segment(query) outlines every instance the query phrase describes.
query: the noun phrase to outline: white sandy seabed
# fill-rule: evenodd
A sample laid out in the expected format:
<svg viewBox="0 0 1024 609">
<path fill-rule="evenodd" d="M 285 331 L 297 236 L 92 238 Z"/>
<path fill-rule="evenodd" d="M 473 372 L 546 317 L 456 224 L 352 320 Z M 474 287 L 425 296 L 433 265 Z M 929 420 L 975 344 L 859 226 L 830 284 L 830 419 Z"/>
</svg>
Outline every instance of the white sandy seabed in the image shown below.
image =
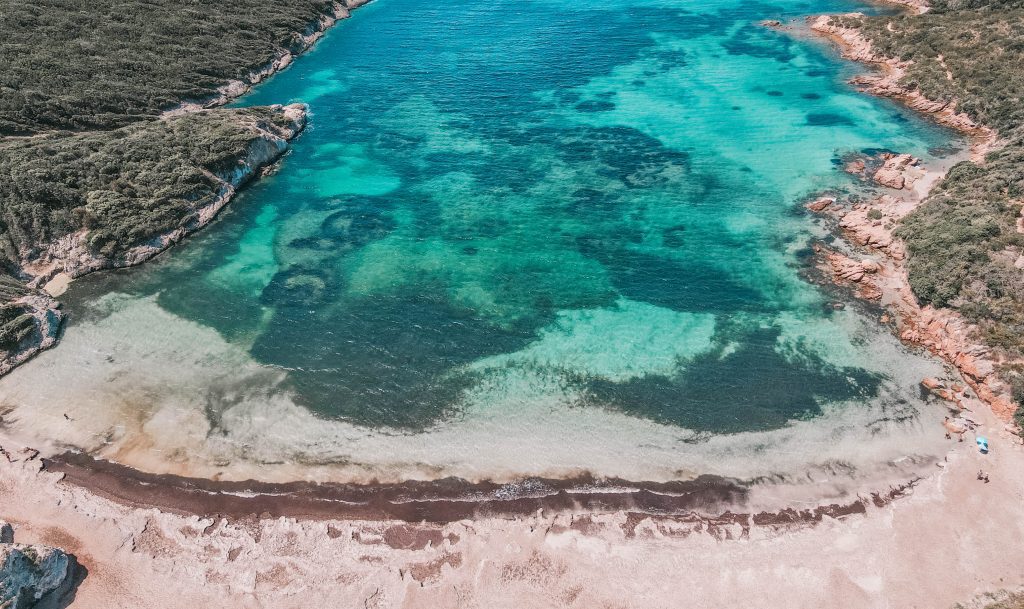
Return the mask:
<svg viewBox="0 0 1024 609">
<path fill-rule="evenodd" d="M 605 409 L 579 406 L 557 375 L 543 373 L 545 361 L 571 361 L 575 367 L 621 381 L 707 349 L 715 319 L 623 300 L 614 308 L 565 314 L 524 351 L 479 361 L 472 365 L 486 372 L 458 415 L 420 433 L 385 432 L 318 417 L 293 402 L 284 386 L 285 372 L 256 364 L 242 347 L 225 342 L 216 332 L 164 311 L 153 298 L 138 299 L 116 294 L 100 299 L 97 315 L 70 328 L 57 349 L 44 353 L 0 382 L 0 396 L 7 433 L 51 453 L 73 447 L 151 472 L 235 479 L 349 481 L 428 479 L 450 476 L 503 481 L 525 476 L 561 477 L 586 473 L 629 480 L 666 481 L 711 474 L 746 480 L 759 478 L 788 483 L 771 491 L 792 498 L 847 497 L 859 490 L 901 483 L 935 466 L 947 449 L 940 424 L 946 410 L 941 404 L 921 401 L 917 386 L 923 377 L 943 374 L 940 364 L 911 354 L 861 314 L 837 312 L 849 335 L 867 344 L 838 344 L 832 321 L 819 327 L 777 317 L 771 322 L 783 328 L 779 350 L 817 350 L 837 365 L 856 365 L 852 358 L 872 358 L 872 368 L 892 371 L 873 403 L 833 403 L 819 416 L 770 431 L 720 435 L 702 434 Z M 632 349 L 609 351 L 605 338 L 621 317 L 635 322 L 638 316 L 651 320 L 652 334 Z M 686 337 L 662 333 L 658 327 L 684 328 Z M 729 404 L 709 404 L 708 408 L 728 408 Z"/>
</svg>

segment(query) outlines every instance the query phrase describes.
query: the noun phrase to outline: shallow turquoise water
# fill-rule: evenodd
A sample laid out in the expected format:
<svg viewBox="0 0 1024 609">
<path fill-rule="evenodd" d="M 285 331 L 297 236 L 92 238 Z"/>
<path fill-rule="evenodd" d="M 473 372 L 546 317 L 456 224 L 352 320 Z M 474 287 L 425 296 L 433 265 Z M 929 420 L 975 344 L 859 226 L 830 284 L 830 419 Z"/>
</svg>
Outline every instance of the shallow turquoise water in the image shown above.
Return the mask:
<svg viewBox="0 0 1024 609">
<path fill-rule="evenodd" d="M 838 408 L 879 407 L 888 421 L 916 417 L 915 371 L 926 365 L 858 312 L 832 310 L 832 296 L 801 278 L 815 226 L 798 205 L 808 193 L 850 185 L 836 163 L 847 152 L 885 147 L 929 158 L 929 150 L 950 143 L 950 135 L 884 102 L 857 94 L 844 83 L 851 71 L 827 47 L 758 26 L 761 19 L 864 8 L 848 3 L 634 0 L 627 3 L 379 0 L 334 29 L 315 50 L 238 102 L 243 105 L 305 101 L 311 106 L 312 122 L 275 175 L 246 190 L 217 224 L 147 267 L 78 281 L 69 295 L 72 320 L 68 335 L 124 309 L 124 302 L 154 302 L 166 313 L 213 331 L 261 367 L 284 375 L 254 392 L 225 382 L 188 381 L 215 430 L 234 407 L 281 393 L 323 419 L 409 431 L 456 425 L 489 408 L 531 409 L 548 401 L 625 415 L 706 434 L 775 429 Z M 133 367 L 143 371 L 162 345 L 145 317 L 131 330 L 136 344 L 152 344 Z M 223 366 L 214 356 L 194 357 L 205 366 Z M 107 293 L 126 294 L 112 307 Z M 191 358 L 186 344 L 173 357 Z"/>
<path fill-rule="evenodd" d="M 236 213 L 181 261 L 145 278 L 144 292 L 160 290 L 159 305 L 233 336 L 245 336 L 257 361 L 287 369 L 300 401 L 321 414 L 372 424 L 421 425 L 449 415 L 477 375 L 465 367 L 485 357 L 525 350 L 543 333 L 559 332 L 550 349 L 569 349 L 538 365 L 560 369 L 596 403 L 702 430 L 730 431 L 782 424 L 792 417 L 817 412 L 822 401 L 874 394 L 882 371 L 830 364 L 811 351 L 794 360 L 776 348 L 782 330 L 770 323 L 771 314 L 787 310 L 805 318 L 828 315 L 822 295 L 797 278 L 806 222 L 791 210 L 798 196 L 842 181 L 833 164 L 838 153 L 872 146 L 923 153 L 943 136 L 881 103 L 855 95 L 840 83 L 843 71 L 827 53 L 757 25 L 756 20 L 806 12 L 808 4 L 634 2 L 623 8 L 600 3 L 459 1 L 442 5 L 410 0 L 386 0 L 362 11 L 313 53 L 242 100 L 245 105 L 304 101 L 312 105 L 312 129 L 298 141 L 279 174 L 235 204 Z M 606 375 L 621 346 L 663 332 L 671 336 L 655 355 L 641 349 L 634 363 L 631 375 Z M 591 309 L 619 312 L 621 329 L 583 328 L 570 312 Z M 715 398 L 734 404 L 726 411 L 705 408 Z M 849 8 L 837 3 L 813 6 L 815 12 Z M 660 308 L 652 315 L 634 302 Z"/>
</svg>

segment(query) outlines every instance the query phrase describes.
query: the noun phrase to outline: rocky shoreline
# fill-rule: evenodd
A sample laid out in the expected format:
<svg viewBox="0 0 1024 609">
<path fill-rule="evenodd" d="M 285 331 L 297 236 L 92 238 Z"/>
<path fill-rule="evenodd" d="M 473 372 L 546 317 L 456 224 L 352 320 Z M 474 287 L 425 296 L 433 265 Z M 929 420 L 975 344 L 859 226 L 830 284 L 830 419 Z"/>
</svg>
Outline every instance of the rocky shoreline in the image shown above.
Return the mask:
<svg viewBox="0 0 1024 609">
<path fill-rule="evenodd" d="M 174 230 L 160 235 L 117 256 L 105 256 L 91 248 L 88 240 L 89 230 L 83 229 L 63 236 L 47 244 L 41 244 L 32 251 L 22 253 L 19 278 L 25 285 L 25 295 L 1 304 L 16 307 L 32 318 L 33 330 L 11 350 L 0 349 L 0 377 L 42 351 L 57 345 L 64 316 L 55 298 L 64 292 L 71 280 L 95 271 L 133 266 L 154 257 L 189 235 L 208 225 L 239 189 L 279 159 L 288 148 L 288 142 L 299 134 L 306 126 L 306 108 L 300 104 L 286 106 L 272 106 L 267 109 L 283 116 L 283 126 L 246 117 L 238 119 L 238 124 L 250 134 L 247 144 L 236 152 L 229 170 L 204 173 L 216 187 L 216 196 L 209 200 L 198 200 Z M 159 120 L 177 120 L 172 117 Z"/>
<path fill-rule="evenodd" d="M 908 155 L 888 155 L 879 167 L 864 177 L 892 190 L 867 203 L 847 204 L 828 196 L 820 197 L 807 205 L 811 211 L 828 216 L 848 243 L 873 257 L 866 260 L 857 260 L 844 253 L 819 245 L 822 264 L 838 284 L 851 285 L 859 298 L 879 303 L 893 314 L 888 319 L 903 342 L 924 348 L 957 369 L 972 390 L 1009 426 L 1016 408 L 1011 396 L 1011 388 L 996 372 L 999 362 L 991 349 L 977 342 L 975 329 L 955 311 L 920 305 L 912 292 L 905 263 L 906 247 L 894 233 L 899 221 L 923 201 L 932 186 L 943 177 L 943 173 L 927 170 Z M 857 18 L 859 13 L 839 16 L 818 16 L 807 19 L 811 30 L 835 42 L 839 47 L 844 58 L 876 66 L 879 73 L 856 76 L 852 82 L 865 92 L 894 99 L 971 138 L 970 158 L 977 162 L 998 145 L 998 135 L 993 129 L 977 123 L 964 113 L 957 111 L 955 102 L 941 103 L 928 100 L 920 92 L 901 85 L 906 63 L 873 52 L 871 43 L 858 30 L 838 24 L 836 18 Z M 847 170 L 864 172 L 862 163 Z"/>
</svg>

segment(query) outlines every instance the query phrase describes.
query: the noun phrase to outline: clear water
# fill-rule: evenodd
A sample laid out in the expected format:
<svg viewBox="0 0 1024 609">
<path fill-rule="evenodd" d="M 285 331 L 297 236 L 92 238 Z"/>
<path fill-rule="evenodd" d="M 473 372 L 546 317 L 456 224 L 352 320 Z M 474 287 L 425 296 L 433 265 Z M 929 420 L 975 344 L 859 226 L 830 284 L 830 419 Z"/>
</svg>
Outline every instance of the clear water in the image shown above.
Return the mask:
<svg viewBox="0 0 1024 609">
<path fill-rule="evenodd" d="M 630 0 L 626 2 L 377 0 L 334 29 L 315 49 L 237 103 L 247 105 L 303 101 L 310 105 L 312 122 L 275 174 L 245 191 L 215 225 L 150 265 L 77 281 L 67 298 L 72 318 L 62 345 L 0 382 L 0 389 L 26 420 L 76 408 L 87 420 L 60 440 L 151 464 L 161 460 L 331 465 L 376 477 L 591 472 L 669 478 L 707 470 L 740 475 L 772 445 L 781 461 L 806 459 L 809 445 L 829 459 L 853 459 L 832 451 L 900 434 L 903 446 L 882 459 L 933 450 L 925 422 L 936 415 L 921 399 L 915 383 L 938 366 L 906 351 L 866 314 L 830 307 L 835 297 L 801 279 L 815 225 L 798 204 L 809 193 L 849 185 L 836 160 L 847 152 L 882 147 L 923 156 L 949 143 L 951 135 L 843 84 L 852 71 L 825 46 L 756 25 L 759 20 L 862 8 L 848 2 Z"/>
</svg>

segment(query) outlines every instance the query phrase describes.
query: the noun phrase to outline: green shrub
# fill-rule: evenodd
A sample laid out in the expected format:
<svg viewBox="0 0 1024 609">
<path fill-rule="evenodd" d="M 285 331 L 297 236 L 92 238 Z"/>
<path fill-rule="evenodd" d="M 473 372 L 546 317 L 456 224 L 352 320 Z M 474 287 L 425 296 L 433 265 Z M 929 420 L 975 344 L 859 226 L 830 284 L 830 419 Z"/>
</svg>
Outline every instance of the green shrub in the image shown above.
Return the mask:
<svg viewBox="0 0 1024 609">
<path fill-rule="evenodd" d="M 21 341 L 34 331 L 35 327 L 33 317 L 22 306 L 11 303 L 0 305 L 0 350 L 7 351 L 16 348 Z"/>
</svg>

